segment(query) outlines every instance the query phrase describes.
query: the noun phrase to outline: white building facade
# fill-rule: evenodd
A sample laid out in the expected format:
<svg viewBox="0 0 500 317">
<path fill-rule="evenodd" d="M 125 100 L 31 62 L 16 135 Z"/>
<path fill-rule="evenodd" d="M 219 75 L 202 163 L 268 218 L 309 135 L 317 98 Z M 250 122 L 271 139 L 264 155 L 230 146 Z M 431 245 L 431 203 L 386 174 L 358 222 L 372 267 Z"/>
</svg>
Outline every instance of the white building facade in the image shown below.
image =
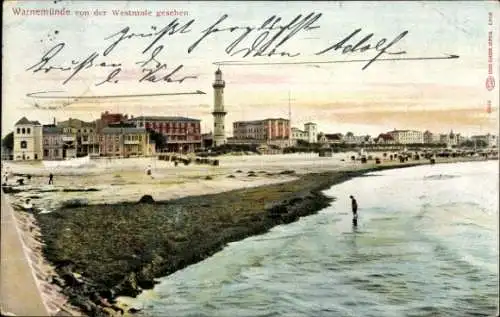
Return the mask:
<svg viewBox="0 0 500 317">
<path fill-rule="evenodd" d="M 318 137 L 317 124 L 310 122 L 304 124 L 304 130 L 300 130 L 299 128 L 291 127 L 292 140 L 294 143 L 298 140 L 307 141 L 305 142 L 312 143 L 318 143 Z"/>
<path fill-rule="evenodd" d="M 423 144 L 424 142 L 424 137 L 422 132 L 421 131 L 409 130 L 394 130 L 387 133 L 392 136 L 396 144 Z"/>
<path fill-rule="evenodd" d="M 31 121 L 24 117 L 15 124 L 14 133 L 14 143 L 13 156 L 14 160 L 43 160 L 43 143 L 42 125 L 37 121 Z"/>
<path fill-rule="evenodd" d="M 291 128 L 292 136 L 292 140 L 296 141 L 297 140 L 308 141 L 309 139 L 307 134 L 306 131 L 304 131 L 294 127 Z"/>
<path fill-rule="evenodd" d="M 317 143 L 318 141 L 318 137 L 317 124 L 311 122 L 307 122 L 309 123 L 304 124 L 304 129 L 307 135 L 307 141 L 310 143 Z"/>
</svg>

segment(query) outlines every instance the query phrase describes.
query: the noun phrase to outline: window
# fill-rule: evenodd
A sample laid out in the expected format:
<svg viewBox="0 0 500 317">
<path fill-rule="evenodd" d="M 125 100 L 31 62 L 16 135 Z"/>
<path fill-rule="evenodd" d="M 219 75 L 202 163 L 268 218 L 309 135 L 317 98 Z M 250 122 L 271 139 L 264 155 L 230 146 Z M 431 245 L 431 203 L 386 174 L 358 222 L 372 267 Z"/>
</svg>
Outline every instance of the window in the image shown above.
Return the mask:
<svg viewBox="0 0 500 317">
<path fill-rule="evenodd" d="M 22 128 L 22 134 L 25 134 L 26 132 L 25 128 Z"/>
<path fill-rule="evenodd" d="M 30 128 L 27 128 L 27 134 L 30 134 L 31 133 Z"/>
<path fill-rule="evenodd" d="M 49 152 L 48 149 L 45 149 L 44 152 L 44 157 L 45 157 L 49 156 Z"/>
<path fill-rule="evenodd" d="M 55 155 L 56 157 L 60 155 L 59 154 L 58 149 L 55 149 L 53 153 L 54 153 L 54 157 Z"/>
<path fill-rule="evenodd" d="M 26 149 L 27 147 L 27 141 L 22 141 L 20 142 L 20 146 L 22 149 Z"/>
<path fill-rule="evenodd" d="M 17 134 L 20 134 L 20 128 L 17 128 Z"/>
</svg>

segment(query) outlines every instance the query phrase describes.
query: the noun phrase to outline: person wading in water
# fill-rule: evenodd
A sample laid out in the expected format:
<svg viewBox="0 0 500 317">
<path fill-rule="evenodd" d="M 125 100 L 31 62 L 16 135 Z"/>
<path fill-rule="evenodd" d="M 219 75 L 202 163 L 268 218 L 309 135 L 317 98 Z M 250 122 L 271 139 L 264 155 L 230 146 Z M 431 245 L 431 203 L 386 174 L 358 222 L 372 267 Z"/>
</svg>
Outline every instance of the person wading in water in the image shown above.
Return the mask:
<svg viewBox="0 0 500 317">
<path fill-rule="evenodd" d="M 350 197 L 351 201 L 352 210 L 353 216 L 353 225 L 356 226 L 357 226 L 357 222 L 358 216 L 357 211 L 358 207 L 356 199 L 351 195 Z"/>
</svg>

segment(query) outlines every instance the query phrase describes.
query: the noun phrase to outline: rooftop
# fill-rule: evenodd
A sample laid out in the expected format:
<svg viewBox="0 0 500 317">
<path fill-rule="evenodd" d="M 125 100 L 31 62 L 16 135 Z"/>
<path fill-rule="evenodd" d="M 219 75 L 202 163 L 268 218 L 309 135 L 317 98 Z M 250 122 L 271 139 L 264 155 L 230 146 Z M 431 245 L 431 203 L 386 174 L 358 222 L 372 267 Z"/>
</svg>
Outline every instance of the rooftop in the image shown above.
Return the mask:
<svg viewBox="0 0 500 317">
<path fill-rule="evenodd" d="M 268 118 L 259 120 L 241 121 L 236 121 L 233 123 L 250 123 L 248 124 L 255 123 L 261 123 L 267 121 L 273 121 L 271 120 L 278 121 L 284 121 L 288 122 L 289 121 L 288 119 L 280 118 Z"/>
<path fill-rule="evenodd" d="M 378 136 L 379 139 L 388 140 L 394 140 L 393 136 L 387 133 L 383 133 Z"/>
<path fill-rule="evenodd" d="M 41 125 L 39 121 L 31 121 L 26 118 L 27 117 L 23 117 L 14 125 Z"/>
<path fill-rule="evenodd" d="M 189 121 L 198 122 L 202 120 L 197 119 L 179 116 L 137 116 L 139 117 L 135 117 L 128 120 L 129 122 L 132 121 L 136 122 L 137 121 L 143 121 L 141 120 L 148 121 Z"/>
<path fill-rule="evenodd" d="M 343 137 L 341 133 L 336 133 L 332 134 L 324 134 L 324 137 L 328 140 L 342 140 L 342 136 Z"/>
<path fill-rule="evenodd" d="M 406 130 L 408 129 L 404 130 L 400 130 L 394 129 L 393 131 L 389 131 L 388 133 L 401 132 L 417 132 L 421 133 L 421 131 L 411 130 Z"/>
<path fill-rule="evenodd" d="M 54 125 L 50 124 L 52 125 L 44 125 L 43 128 L 43 133 L 46 134 L 56 134 L 64 132 L 62 127 L 58 127 Z"/>
<path fill-rule="evenodd" d="M 93 122 L 86 122 L 79 119 L 77 119 L 69 118 L 68 120 L 59 122 L 57 125 L 59 127 L 69 127 L 74 128 L 91 127 L 95 127 L 96 124 Z"/>
</svg>

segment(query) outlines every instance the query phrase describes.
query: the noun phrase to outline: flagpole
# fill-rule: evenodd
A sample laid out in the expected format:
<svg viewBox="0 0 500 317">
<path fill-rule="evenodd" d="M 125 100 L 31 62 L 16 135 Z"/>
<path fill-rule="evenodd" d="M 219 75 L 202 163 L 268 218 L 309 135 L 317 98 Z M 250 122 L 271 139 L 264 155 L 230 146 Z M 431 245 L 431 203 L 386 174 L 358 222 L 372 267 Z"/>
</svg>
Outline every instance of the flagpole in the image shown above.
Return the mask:
<svg viewBox="0 0 500 317">
<path fill-rule="evenodd" d="M 288 139 L 289 137 L 289 146 L 292 146 L 292 132 L 291 127 L 292 123 L 291 116 L 291 102 L 290 89 L 288 92 L 288 98 L 289 122 L 289 127 L 288 131 L 289 133 Z"/>
</svg>

